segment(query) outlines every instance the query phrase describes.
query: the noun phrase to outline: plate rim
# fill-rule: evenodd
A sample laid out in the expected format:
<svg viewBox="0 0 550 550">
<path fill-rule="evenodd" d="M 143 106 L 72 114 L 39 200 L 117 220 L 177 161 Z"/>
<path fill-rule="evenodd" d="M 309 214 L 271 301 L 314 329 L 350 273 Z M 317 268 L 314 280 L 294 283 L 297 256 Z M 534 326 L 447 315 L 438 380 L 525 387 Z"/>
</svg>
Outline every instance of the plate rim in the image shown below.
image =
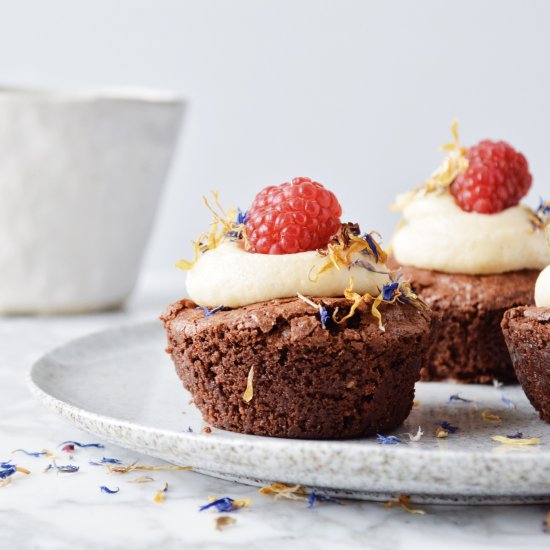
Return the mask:
<svg viewBox="0 0 550 550">
<path fill-rule="evenodd" d="M 111 429 L 121 428 L 135 435 L 155 435 L 158 439 L 172 442 L 180 451 L 186 448 L 191 457 L 185 461 L 193 468 L 201 469 L 201 456 L 214 449 L 237 450 L 237 455 L 258 450 L 258 441 L 262 450 L 270 453 L 285 452 L 286 456 L 293 454 L 296 459 L 303 460 L 304 453 L 311 454 L 321 447 L 328 450 L 329 454 L 343 453 L 355 460 L 368 459 L 372 462 L 395 462 L 401 469 L 407 457 L 416 463 L 422 460 L 453 462 L 462 458 L 477 461 L 482 465 L 490 463 L 491 470 L 504 472 L 511 467 L 532 467 L 534 461 L 538 462 L 538 468 L 550 469 L 550 453 L 538 454 L 517 452 L 493 453 L 484 450 L 442 449 L 433 454 L 417 446 L 397 445 L 361 446 L 361 439 L 335 440 L 322 440 L 281 438 L 243 434 L 233 437 L 215 438 L 212 434 L 182 432 L 150 426 L 102 414 L 74 405 L 47 392 L 36 379 L 37 372 L 48 363 L 56 360 L 56 355 L 98 338 L 126 332 L 156 330 L 159 325 L 158 321 L 149 320 L 122 324 L 93 332 L 68 341 L 50 350 L 33 363 L 26 376 L 28 386 L 33 396 L 50 410 L 85 431 L 102 438 L 114 444 L 183 465 L 175 456 L 172 460 L 165 458 L 166 449 L 156 451 L 148 445 L 131 444 L 110 434 Z M 242 468 L 235 468 L 236 464 L 224 464 L 225 468 L 218 471 L 223 474 L 247 477 Z M 511 494 L 512 487 L 504 483 L 510 489 L 494 491 L 494 495 L 541 495 L 543 492 L 517 492 L 517 486 Z M 444 490 L 432 494 L 443 495 L 450 492 Z M 544 494 L 550 495 L 550 489 L 545 489 Z M 91 429 L 87 421 L 94 425 L 96 429 Z M 252 478 L 263 477 L 252 474 Z M 407 494 L 415 491 L 403 490 Z M 204 466 L 205 471 L 211 467 Z M 478 494 L 485 495 L 486 491 Z"/>
</svg>

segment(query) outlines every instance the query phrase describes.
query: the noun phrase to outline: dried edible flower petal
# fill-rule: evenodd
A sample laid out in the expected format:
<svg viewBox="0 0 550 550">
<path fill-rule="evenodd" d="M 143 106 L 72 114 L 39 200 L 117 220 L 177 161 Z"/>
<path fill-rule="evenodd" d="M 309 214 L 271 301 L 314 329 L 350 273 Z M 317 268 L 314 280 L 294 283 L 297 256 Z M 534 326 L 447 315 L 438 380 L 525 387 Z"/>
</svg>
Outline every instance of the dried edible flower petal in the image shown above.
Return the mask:
<svg viewBox="0 0 550 550">
<path fill-rule="evenodd" d="M 508 398 L 506 396 L 502 395 L 501 397 L 501 401 L 505 404 L 507 408 L 512 409 L 516 408 L 515 407 L 515 404 Z"/>
<path fill-rule="evenodd" d="M 482 419 L 488 421 L 496 422 L 500 422 L 502 420 L 501 417 L 493 413 L 489 410 L 484 410 L 481 414 Z"/>
<path fill-rule="evenodd" d="M 168 490 L 168 483 L 165 482 L 164 486 L 163 488 L 158 490 L 155 495 L 153 499 L 154 503 L 164 503 L 165 501 L 165 495 Z"/>
<path fill-rule="evenodd" d="M 371 308 L 371 313 L 379 322 L 379 327 L 381 331 L 386 331 L 382 321 L 382 316 L 378 308 L 381 303 L 392 304 L 396 302 L 411 304 L 418 309 L 425 309 L 427 306 L 412 289 L 408 281 L 399 282 L 390 277 L 390 282 L 381 289 L 378 296 L 375 297 L 367 293 L 361 296 L 361 295 L 353 291 L 354 282 L 354 278 L 351 276 L 348 286 L 344 292 L 344 297 L 353 302 L 347 315 L 337 320 L 337 310 L 334 311 L 332 318 L 338 325 L 352 317 L 359 306 L 363 302 L 368 305 L 372 303 Z"/>
<path fill-rule="evenodd" d="M 495 435 L 490 436 L 492 440 L 503 444 L 514 445 L 535 445 L 540 443 L 540 438 L 535 437 L 533 438 L 525 438 L 527 439 L 519 438 L 512 438 L 504 436 Z"/>
<path fill-rule="evenodd" d="M 214 525 L 215 529 L 220 531 L 224 529 L 226 527 L 232 524 L 236 524 L 236 519 L 234 517 L 228 516 L 219 516 L 214 519 Z"/>
<path fill-rule="evenodd" d="M 544 230 L 550 226 L 550 201 L 546 201 L 540 198 L 540 203 L 536 210 L 528 209 L 530 216 L 530 220 L 532 225 L 535 230 Z"/>
<path fill-rule="evenodd" d="M 448 400 L 448 403 L 457 402 L 471 403 L 473 402 L 472 400 L 461 397 L 460 394 L 457 393 L 450 396 Z"/>
<path fill-rule="evenodd" d="M 105 465 L 108 469 L 109 473 L 119 473 L 124 474 L 135 470 L 146 471 L 174 470 L 179 471 L 188 471 L 192 470 L 192 466 L 181 466 L 171 465 L 153 466 L 139 465 L 135 462 L 129 465 Z"/>
<path fill-rule="evenodd" d="M 412 508 L 410 505 L 410 496 L 406 495 L 398 495 L 398 498 L 395 500 L 390 500 L 384 504 L 384 508 L 391 508 L 395 506 L 398 506 L 405 510 L 409 513 L 421 515 L 426 515 L 426 511 L 420 509 Z"/>
<path fill-rule="evenodd" d="M 437 427 L 435 433 L 436 438 L 447 438 L 449 434 L 449 431 L 443 428 L 439 427 Z"/>
<path fill-rule="evenodd" d="M 378 441 L 380 441 L 382 445 L 393 444 L 399 444 L 403 442 L 397 437 L 392 435 L 388 436 L 386 436 L 377 433 L 376 436 Z"/>
<path fill-rule="evenodd" d="M 17 453 L 23 453 L 27 455 L 27 456 L 31 456 L 36 458 L 44 456 L 50 457 L 54 454 L 45 449 L 38 451 L 35 452 L 29 451 L 22 449 L 17 449 L 13 451 L 12 450 L 12 454 Z"/>
<path fill-rule="evenodd" d="M 325 493 L 318 493 L 313 491 L 309 494 L 308 501 L 308 508 L 313 508 L 316 502 L 323 502 L 332 503 L 340 505 L 343 504 L 338 500 Z"/>
<path fill-rule="evenodd" d="M 262 494 L 273 494 L 275 497 L 275 499 L 283 498 L 291 500 L 299 500 L 306 501 L 308 500 L 305 489 L 299 485 L 290 486 L 282 483 L 274 483 L 272 485 L 260 488 L 259 491 Z"/>
<path fill-rule="evenodd" d="M 221 206 L 219 202 L 219 196 L 217 192 L 211 192 L 215 203 L 213 208 L 206 197 L 203 197 L 203 201 L 213 216 L 213 220 L 210 230 L 201 233 L 193 243 L 194 251 L 194 257 L 192 261 L 180 260 L 176 265 L 179 269 L 188 270 L 192 268 L 201 254 L 218 247 L 224 240 L 228 239 L 232 241 L 242 240 L 246 250 L 248 247 L 248 242 L 246 236 L 246 228 L 245 226 L 248 214 L 239 210 L 231 209 L 226 212 Z"/>
<path fill-rule="evenodd" d="M 121 490 L 117 487 L 114 489 L 110 489 L 109 487 L 105 486 L 100 486 L 100 491 L 107 494 L 115 494 L 119 492 Z"/>
<path fill-rule="evenodd" d="M 204 317 L 208 317 L 222 310 L 224 306 L 222 305 L 219 306 L 210 310 L 207 307 L 198 305 L 195 309 L 199 310 L 199 309 L 203 311 L 204 313 Z"/>
<path fill-rule="evenodd" d="M 448 422 L 446 421 L 442 421 L 437 423 L 438 426 L 444 430 L 445 430 L 450 433 L 456 433 L 459 429 L 459 428 L 452 425 Z"/>
<path fill-rule="evenodd" d="M 451 130 L 453 137 L 453 142 L 442 146 L 441 150 L 445 151 L 449 154 L 442 161 L 440 165 L 423 184 L 416 187 L 410 192 L 400 195 L 397 199 L 396 203 L 391 206 L 392 210 L 401 211 L 412 201 L 418 197 L 430 193 L 438 192 L 439 193 L 446 192 L 457 176 L 465 172 L 468 167 L 467 152 L 467 148 L 461 145 L 458 134 L 458 119 L 453 119 L 451 126 Z"/>
<path fill-rule="evenodd" d="M 244 392 L 242 397 L 245 402 L 248 403 L 252 400 L 253 396 L 253 384 L 254 370 L 254 366 L 252 366 L 249 371 L 247 378 L 247 382 L 245 392 Z"/>
<path fill-rule="evenodd" d="M 102 457 L 103 458 L 99 461 L 90 460 L 88 464 L 98 466 L 106 464 L 122 464 L 122 461 L 116 458 Z"/>
<path fill-rule="evenodd" d="M 0 469 L 0 479 L 5 479 L 11 476 L 17 472 L 17 468 L 14 464 L 5 468 Z"/>
<path fill-rule="evenodd" d="M 136 478 L 132 480 L 129 480 L 128 483 L 142 483 L 153 482 L 154 480 L 155 479 L 149 476 L 141 476 L 143 477 Z"/>
<path fill-rule="evenodd" d="M 314 301 L 306 297 L 299 293 L 297 293 L 298 298 L 314 308 L 314 309 L 318 310 L 320 322 L 323 329 L 327 329 L 327 325 L 330 319 L 330 316 L 328 312 L 327 308 L 320 304 L 315 303 Z"/>
<path fill-rule="evenodd" d="M 75 441 L 70 440 L 61 443 L 57 446 L 71 445 L 76 446 L 80 448 L 86 448 L 91 447 L 98 448 L 102 448 L 106 447 L 103 444 L 99 443 L 82 443 Z"/>
<path fill-rule="evenodd" d="M 54 459 L 51 464 L 50 464 L 44 469 L 44 473 L 45 473 L 51 470 L 55 470 L 60 473 L 75 473 L 79 471 L 80 467 L 79 466 L 68 464 L 70 465 L 57 465 Z"/>
<path fill-rule="evenodd" d="M 523 437 L 523 433 L 521 432 L 515 432 L 517 433 L 510 435 L 505 436 L 510 439 L 522 439 Z"/>
<path fill-rule="evenodd" d="M 224 497 L 212 501 L 207 504 L 200 507 L 198 511 L 203 511 L 207 509 L 214 508 L 220 512 L 229 512 L 237 510 L 244 507 L 248 507 L 251 503 L 251 499 L 245 499 L 235 500 L 228 497 Z"/>
<path fill-rule="evenodd" d="M 413 442 L 418 442 L 424 434 L 423 430 L 422 432 L 421 426 L 419 426 L 416 434 L 414 435 L 410 433 L 406 433 L 402 435 L 408 435 L 410 441 Z"/>
</svg>

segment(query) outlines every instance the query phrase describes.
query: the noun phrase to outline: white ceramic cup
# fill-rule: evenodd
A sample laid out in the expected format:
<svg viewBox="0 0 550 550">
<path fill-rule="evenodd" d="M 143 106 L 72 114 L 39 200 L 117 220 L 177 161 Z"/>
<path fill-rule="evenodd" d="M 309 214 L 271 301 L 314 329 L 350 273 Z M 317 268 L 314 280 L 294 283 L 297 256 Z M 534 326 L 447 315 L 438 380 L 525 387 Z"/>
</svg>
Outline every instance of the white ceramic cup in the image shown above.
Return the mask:
<svg viewBox="0 0 550 550">
<path fill-rule="evenodd" d="M 0 313 L 74 313 L 118 307 L 125 301 L 136 283 L 141 259 L 152 225 L 157 204 L 177 140 L 183 106 L 182 101 L 172 93 L 134 90 L 66 92 L 0 88 Z"/>
</svg>

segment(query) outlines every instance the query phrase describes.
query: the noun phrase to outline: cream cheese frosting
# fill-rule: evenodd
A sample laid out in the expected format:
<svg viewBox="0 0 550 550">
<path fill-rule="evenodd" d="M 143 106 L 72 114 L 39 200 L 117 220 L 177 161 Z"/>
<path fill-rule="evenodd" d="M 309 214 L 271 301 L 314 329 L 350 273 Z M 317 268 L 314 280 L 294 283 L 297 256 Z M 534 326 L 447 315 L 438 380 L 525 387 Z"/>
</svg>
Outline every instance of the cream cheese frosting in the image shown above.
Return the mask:
<svg viewBox="0 0 550 550">
<path fill-rule="evenodd" d="M 520 206 L 512 207 L 495 214 L 484 214 L 463 211 L 455 202 L 453 197 L 447 193 L 430 193 L 412 200 L 403 209 L 403 226 L 396 232 L 393 242 L 393 253 L 399 264 L 445 272 L 477 275 L 486 274 L 495 274 L 524 269 L 541 269 L 550 263 L 550 250 L 547 245 L 543 231 L 534 231 L 527 210 Z"/>
<path fill-rule="evenodd" d="M 187 275 L 186 286 L 190 298 L 198 304 L 209 306 L 241 307 L 248 304 L 279 298 L 292 297 L 301 294 L 318 297 L 342 296 L 352 276 L 354 280 L 353 290 L 360 294 L 378 295 L 383 286 L 390 281 L 389 269 L 382 263 L 371 263 L 376 272 L 356 264 L 339 270 L 334 267 L 323 272 L 313 281 L 315 275 L 327 261 L 326 257 L 315 251 L 281 255 L 256 254 L 245 251 L 241 242 L 225 241 L 217 247 L 202 254 Z M 358 253 L 351 258 L 369 264 L 368 257 Z"/>
<path fill-rule="evenodd" d="M 550 264 L 541 272 L 537 280 L 535 287 L 535 302 L 537 307 L 550 307 Z"/>
</svg>

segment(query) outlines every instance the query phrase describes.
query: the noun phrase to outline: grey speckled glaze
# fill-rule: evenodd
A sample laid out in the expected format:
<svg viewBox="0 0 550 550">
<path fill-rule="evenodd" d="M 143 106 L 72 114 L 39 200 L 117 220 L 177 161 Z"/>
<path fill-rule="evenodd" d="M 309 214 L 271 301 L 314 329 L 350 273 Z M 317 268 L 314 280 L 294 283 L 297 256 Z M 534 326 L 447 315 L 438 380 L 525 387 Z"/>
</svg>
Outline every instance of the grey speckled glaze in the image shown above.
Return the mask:
<svg viewBox="0 0 550 550">
<path fill-rule="evenodd" d="M 180 465 L 188 465 L 205 474 L 255 485 L 278 481 L 325 490 L 334 495 L 370 500 L 385 500 L 399 494 L 410 494 L 412 501 L 439 503 L 517 503 L 550 502 L 550 426 L 541 422 L 518 385 L 498 388 L 483 386 L 461 386 L 437 383 L 419 383 L 416 390 L 419 403 L 402 427 L 395 432 L 406 444 L 382 445 L 373 438 L 343 441 L 288 440 L 230 433 L 212 428 L 212 434 L 203 433 L 204 422 L 183 389 L 164 350 L 166 337 L 159 323 L 148 323 L 103 332 L 76 340 L 48 354 L 35 364 L 30 374 L 30 386 L 34 395 L 45 405 L 80 428 L 116 444 Z M 540 445 L 515 447 L 498 444 L 490 439 L 492 434 L 507 435 L 520 431 L 527 437 L 541 437 Z M 445 439 L 435 438 L 435 430 L 439 421 L 449 422 L 460 429 Z M 416 433 L 419 425 L 426 432 L 419 442 L 409 442 L 404 432 Z M 480 414 L 487 409 L 499 416 L 501 421 L 484 420 Z M 448 401 L 450 394 L 457 394 L 473 402 Z M 516 405 L 511 409 L 502 399 L 504 395 Z"/>
</svg>

